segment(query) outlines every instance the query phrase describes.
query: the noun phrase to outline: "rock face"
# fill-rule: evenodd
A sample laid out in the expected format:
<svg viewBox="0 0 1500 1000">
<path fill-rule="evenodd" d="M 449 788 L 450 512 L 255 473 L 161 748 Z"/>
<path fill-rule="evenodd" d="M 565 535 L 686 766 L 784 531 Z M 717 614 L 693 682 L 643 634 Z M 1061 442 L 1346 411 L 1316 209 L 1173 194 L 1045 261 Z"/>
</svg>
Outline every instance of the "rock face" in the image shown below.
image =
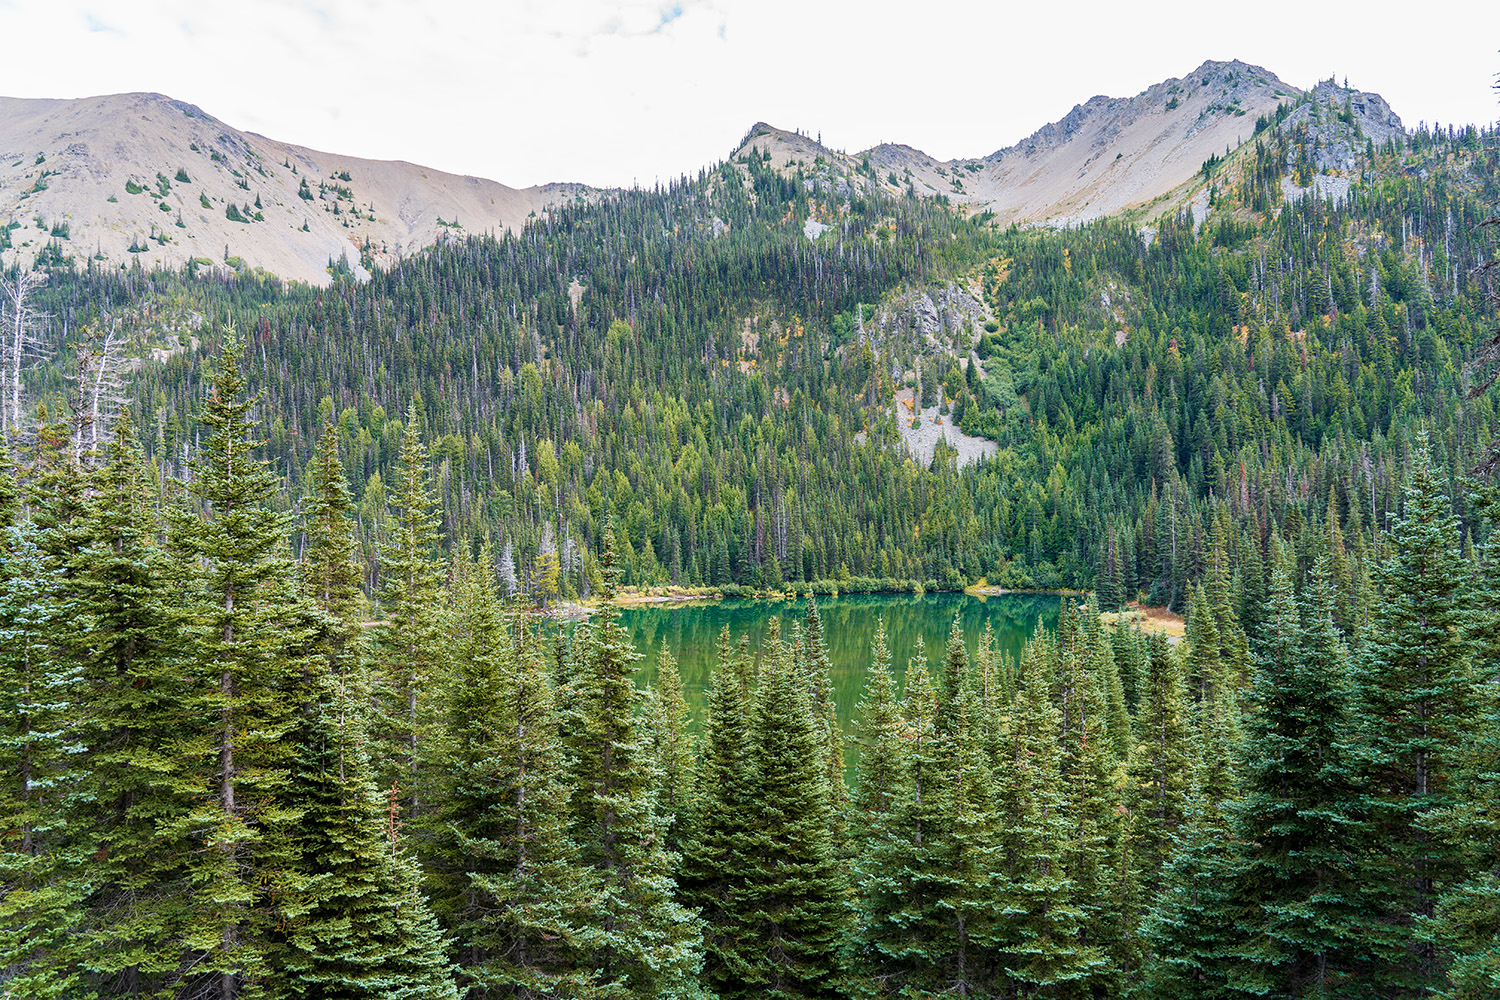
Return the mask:
<svg viewBox="0 0 1500 1000">
<path fill-rule="evenodd" d="M 11 223 L 10 248 L 2 252 L 5 265 L 36 260 L 118 267 L 127 262 L 178 267 L 196 258 L 204 267 L 258 267 L 284 278 L 328 284 L 330 259 L 359 276 L 369 264 L 391 261 L 453 234 L 520 228 L 531 214 L 569 198 L 595 195 L 579 185 L 549 185 L 518 190 L 489 180 L 450 174 L 400 161 L 374 161 L 316 151 L 236 130 L 194 106 L 156 94 L 139 93 L 71 100 L 0 99 L 0 224 Z"/>
<path fill-rule="evenodd" d="M 1355 91 L 1327 80 L 1320 81 L 1312 93 L 1312 100 L 1293 109 L 1279 126 L 1283 133 L 1299 137 L 1305 133 L 1315 171 L 1345 171 L 1354 169 L 1357 151 L 1371 141 L 1378 147 L 1396 136 L 1405 136 L 1402 121 L 1378 94 Z M 1288 166 L 1294 166 L 1295 152 L 1288 152 Z"/>
</svg>

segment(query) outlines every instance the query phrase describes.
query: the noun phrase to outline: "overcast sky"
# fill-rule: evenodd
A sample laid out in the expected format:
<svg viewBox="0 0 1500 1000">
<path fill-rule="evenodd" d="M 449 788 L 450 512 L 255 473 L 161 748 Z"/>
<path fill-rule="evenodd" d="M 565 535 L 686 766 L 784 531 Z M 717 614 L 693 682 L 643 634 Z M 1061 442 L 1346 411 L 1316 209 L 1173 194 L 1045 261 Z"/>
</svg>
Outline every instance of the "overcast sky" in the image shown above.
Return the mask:
<svg viewBox="0 0 1500 1000">
<path fill-rule="evenodd" d="M 723 159 L 756 120 L 819 135 L 828 145 L 853 151 L 884 141 L 905 142 L 944 159 L 985 154 L 1012 143 L 1096 94 L 1128 97 L 1165 78 L 1183 76 L 1207 59 L 1239 59 L 1263 66 L 1302 89 L 1329 75 L 1383 95 L 1405 122 L 1488 123 L 1498 118 L 1494 78 L 1500 67 L 1500 7 L 1479 2 L 1351 5 L 1298 2 L 1085 2 L 737 0 L 671 0 L 621 4 L 596 0 L 97 0 L 0 0 L 0 36 L 7 40 L 2 94 L 26 97 L 71 97 L 153 90 L 193 103 L 233 126 L 310 147 L 353 155 L 399 159 L 521 186 L 559 179 L 604 185 L 648 184 Z"/>
</svg>

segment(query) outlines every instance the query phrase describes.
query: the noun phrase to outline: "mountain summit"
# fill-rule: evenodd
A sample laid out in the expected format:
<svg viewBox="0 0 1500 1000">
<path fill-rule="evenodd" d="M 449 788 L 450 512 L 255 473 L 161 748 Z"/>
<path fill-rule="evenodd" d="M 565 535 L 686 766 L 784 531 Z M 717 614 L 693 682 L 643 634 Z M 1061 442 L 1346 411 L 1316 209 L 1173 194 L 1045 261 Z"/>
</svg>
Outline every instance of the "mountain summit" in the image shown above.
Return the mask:
<svg viewBox="0 0 1500 1000">
<path fill-rule="evenodd" d="M 910 188 L 920 194 L 943 195 L 976 211 L 991 211 L 1000 223 L 1078 223 L 1163 201 L 1196 176 L 1204 163 L 1251 138 L 1258 117 L 1274 113 L 1279 103 L 1294 101 L 1302 92 L 1267 70 L 1238 61 L 1208 61 L 1186 76 L 1167 80 L 1128 98 L 1094 97 L 1019 142 L 983 156 L 941 161 L 907 145 L 882 144 L 852 156 L 831 152 L 806 137 L 759 124 L 751 129 L 737 155 L 752 148 L 771 153 L 771 162 L 840 163 L 852 171 L 863 169 L 891 188 Z M 1375 97 L 1369 104 L 1386 114 L 1384 102 Z"/>
</svg>

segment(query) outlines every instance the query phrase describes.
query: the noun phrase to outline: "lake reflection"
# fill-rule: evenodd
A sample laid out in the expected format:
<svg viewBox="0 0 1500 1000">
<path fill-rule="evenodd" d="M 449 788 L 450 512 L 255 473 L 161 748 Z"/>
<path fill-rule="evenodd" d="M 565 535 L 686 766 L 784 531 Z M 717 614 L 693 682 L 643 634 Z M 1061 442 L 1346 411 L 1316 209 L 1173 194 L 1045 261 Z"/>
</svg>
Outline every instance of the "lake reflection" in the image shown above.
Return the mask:
<svg viewBox="0 0 1500 1000">
<path fill-rule="evenodd" d="M 1050 594 L 1009 594 L 982 598 L 961 594 L 942 593 L 923 595 L 857 595 L 818 599 L 830 653 L 839 718 L 847 731 L 862 693 L 877 621 L 883 615 L 895 673 L 902 679 L 920 636 L 925 640 L 929 669 L 935 676 L 940 669 L 947 638 L 956 614 L 959 618 L 971 655 L 988 621 L 994 630 L 997 650 L 1015 662 L 1040 618 L 1046 627 L 1055 628 L 1060 598 Z M 653 679 L 662 641 L 677 659 L 695 719 L 700 715 L 721 629 L 727 624 L 733 641 L 746 634 L 754 648 L 759 646 L 771 617 L 779 616 L 784 637 L 790 640 L 794 627 L 805 620 L 807 601 L 757 601 L 735 600 L 645 606 L 623 609 L 620 620 L 644 658 L 639 667 L 642 683 Z"/>
</svg>

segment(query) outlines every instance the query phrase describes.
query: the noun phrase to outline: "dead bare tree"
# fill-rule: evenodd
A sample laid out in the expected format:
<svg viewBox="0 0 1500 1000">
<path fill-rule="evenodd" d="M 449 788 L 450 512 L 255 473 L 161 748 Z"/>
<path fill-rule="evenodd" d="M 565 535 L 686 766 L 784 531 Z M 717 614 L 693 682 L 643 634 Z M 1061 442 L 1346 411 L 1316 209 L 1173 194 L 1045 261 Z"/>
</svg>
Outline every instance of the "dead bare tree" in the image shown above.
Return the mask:
<svg viewBox="0 0 1500 1000">
<path fill-rule="evenodd" d="M 0 344 L 0 436 L 8 440 L 19 436 L 23 430 L 22 411 L 23 386 L 21 376 L 28 359 L 40 354 L 41 346 L 36 330 L 38 323 L 48 317 L 34 309 L 29 300 L 36 288 L 44 279 L 40 273 L 18 269 L 13 277 L 0 277 L 0 304 L 4 310 L 4 334 Z"/>
<path fill-rule="evenodd" d="M 117 323 L 110 322 L 107 330 L 89 329 L 78 346 L 75 361 L 75 371 L 70 377 L 76 383 L 69 400 L 72 411 L 71 443 L 74 461 L 83 464 L 86 457 L 97 455 L 101 428 L 110 423 L 123 401 L 124 375 L 129 365 L 123 351 L 126 339 L 119 331 Z"/>
<path fill-rule="evenodd" d="M 1467 398 L 1473 399 L 1486 393 L 1500 378 L 1500 326 L 1496 326 L 1488 340 L 1465 367 L 1464 376 L 1468 383 Z M 1484 282 L 1488 299 L 1492 307 L 1500 308 L 1500 282 L 1495 281 L 1500 275 L 1500 258 L 1491 258 L 1476 269 L 1477 277 Z M 1500 465 L 1500 447 L 1493 446 L 1474 470 L 1476 474 L 1489 475 Z M 1481 221 L 1478 228 L 1500 226 L 1500 213 Z"/>
</svg>

